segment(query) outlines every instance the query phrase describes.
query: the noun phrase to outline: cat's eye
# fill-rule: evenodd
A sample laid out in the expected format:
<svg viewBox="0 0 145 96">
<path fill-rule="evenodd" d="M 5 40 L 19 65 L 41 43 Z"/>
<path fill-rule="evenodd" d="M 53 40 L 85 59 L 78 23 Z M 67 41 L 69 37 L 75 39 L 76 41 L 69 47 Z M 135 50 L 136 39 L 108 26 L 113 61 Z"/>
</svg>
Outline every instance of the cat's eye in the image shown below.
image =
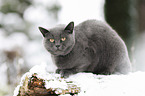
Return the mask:
<svg viewBox="0 0 145 96">
<path fill-rule="evenodd" d="M 53 39 L 49 39 L 49 41 L 53 43 L 55 40 Z"/>
<path fill-rule="evenodd" d="M 65 41 L 66 39 L 67 38 L 63 37 L 62 36 L 61 41 Z"/>
</svg>

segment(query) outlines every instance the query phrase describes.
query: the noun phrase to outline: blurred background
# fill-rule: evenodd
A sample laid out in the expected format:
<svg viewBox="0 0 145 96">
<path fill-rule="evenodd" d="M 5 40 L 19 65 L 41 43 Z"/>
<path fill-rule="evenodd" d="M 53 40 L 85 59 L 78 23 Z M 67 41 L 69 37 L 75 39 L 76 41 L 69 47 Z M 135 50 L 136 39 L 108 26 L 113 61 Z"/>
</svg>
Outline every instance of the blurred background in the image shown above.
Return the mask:
<svg viewBox="0 0 145 96">
<path fill-rule="evenodd" d="M 57 24 L 67 24 L 71 21 L 74 21 L 76 25 L 85 20 L 90 19 L 96 19 L 108 22 L 118 33 L 122 37 L 126 44 L 128 48 L 129 54 L 133 67 L 133 71 L 145 71 L 145 60 L 144 62 L 145 56 L 145 0 L 0 0 L 0 96 L 12 96 L 15 87 L 19 84 L 21 76 L 31 68 L 35 65 L 43 65 L 47 66 L 47 70 L 53 73 L 56 68 L 52 62 L 50 55 L 44 48 L 42 42 L 43 39 L 41 33 L 39 32 L 38 27 L 41 26 L 45 28 L 49 28 L 54 26 Z"/>
</svg>

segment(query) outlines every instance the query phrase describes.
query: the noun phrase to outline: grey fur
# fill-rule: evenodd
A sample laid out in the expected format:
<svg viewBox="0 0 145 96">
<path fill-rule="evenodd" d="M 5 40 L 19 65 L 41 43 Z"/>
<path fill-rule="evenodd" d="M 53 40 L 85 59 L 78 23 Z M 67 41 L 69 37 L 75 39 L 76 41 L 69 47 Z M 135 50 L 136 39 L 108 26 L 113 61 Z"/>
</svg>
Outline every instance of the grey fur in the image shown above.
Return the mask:
<svg viewBox="0 0 145 96">
<path fill-rule="evenodd" d="M 95 20 L 87 20 L 78 25 L 74 27 L 74 23 L 70 22 L 67 26 L 64 25 L 60 25 L 53 28 L 48 31 L 48 30 L 41 27 L 39 27 L 40 30 L 44 37 L 44 45 L 47 50 L 52 54 L 52 58 L 53 58 L 58 69 L 57 68 L 56 72 L 61 74 L 62 77 L 67 77 L 72 74 L 74 74 L 80 72 L 91 72 L 97 74 L 112 74 L 117 73 L 124 74 L 128 73 L 131 69 L 131 66 L 130 61 L 128 55 L 127 49 L 125 44 L 118 34 L 107 24 L 103 22 Z M 55 42 L 51 44 L 48 40 L 51 38 L 54 38 Z M 60 38 L 62 37 L 66 37 L 66 41 L 62 42 L 61 42 Z M 55 46 L 60 44 L 60 49 L 57 50 Z M 45 31 L 47 30 L 48 32 Z"/>
</svg>

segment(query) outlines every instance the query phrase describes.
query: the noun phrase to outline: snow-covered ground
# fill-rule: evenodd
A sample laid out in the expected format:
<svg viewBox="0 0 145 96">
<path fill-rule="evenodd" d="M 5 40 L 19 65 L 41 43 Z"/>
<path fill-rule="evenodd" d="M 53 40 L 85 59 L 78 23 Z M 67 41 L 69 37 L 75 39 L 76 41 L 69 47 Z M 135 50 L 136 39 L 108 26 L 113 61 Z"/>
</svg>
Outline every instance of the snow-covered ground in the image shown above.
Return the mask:
<svg viewBox="0 0 145 96">
<path fill-rule="evenodd" d="M 76 85 L 80 87 L 81 91 L 78 95 L 79 96 L 145 96 L 145 72 L 133 72 L 135 73 L 130 73 L 127 75 L 97 75 L 90 73 L 80 73 L 73 75 L 66 79 L 68 81 L 73 81 Z M 22 81 L 25 77 L 27 75 L 31 76 L 31 74 L 36 73 L 37 73 L 39 78 L 41 78 L 45 80 L 47 79 L 48 80 L 54 78 L 53 82 L 46 83 L 45 87 L 48 88 L 66 88 L 66 83 L 64 82 L 58 82 L 58 80 L 54 79 L 59 77 L 60 77 L 60 75 L 52 73 L 48 73 L 46 70 L 46 66 L 44 65 L 36 65 L 27 73 L 22 77 Z M 13 96 L 17 96 L 17 95 L 19 88 L 20 84 L 15 90 Z M 69 96 L 67 95 L 62 95 L 65 96 Z M 21 85 L 22 83 L 21 81 Z"/>
</svg>

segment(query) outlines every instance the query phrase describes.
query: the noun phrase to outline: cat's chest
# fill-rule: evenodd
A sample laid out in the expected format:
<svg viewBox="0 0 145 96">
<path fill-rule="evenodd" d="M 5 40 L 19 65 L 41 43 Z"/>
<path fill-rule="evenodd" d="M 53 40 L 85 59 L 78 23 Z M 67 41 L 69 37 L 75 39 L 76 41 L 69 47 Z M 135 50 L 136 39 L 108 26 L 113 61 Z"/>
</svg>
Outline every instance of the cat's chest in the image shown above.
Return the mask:
<svg viewBox="0 0 145 96">
<path fill-rule="evenodd" d="M 74 51 L 70 53 L 65 56 L 61 56 L 55 57 L 55 64 L 56 64 L 58 68 L 62 69 L 63 68 L 69 68 L 73 67 L 78 66 L 81 64 L 87 63 L 91 63 L 92 57 L 89 49 L 87 48 L 83 49 L 79 50 L 79 49 Z"/>
</svg>

